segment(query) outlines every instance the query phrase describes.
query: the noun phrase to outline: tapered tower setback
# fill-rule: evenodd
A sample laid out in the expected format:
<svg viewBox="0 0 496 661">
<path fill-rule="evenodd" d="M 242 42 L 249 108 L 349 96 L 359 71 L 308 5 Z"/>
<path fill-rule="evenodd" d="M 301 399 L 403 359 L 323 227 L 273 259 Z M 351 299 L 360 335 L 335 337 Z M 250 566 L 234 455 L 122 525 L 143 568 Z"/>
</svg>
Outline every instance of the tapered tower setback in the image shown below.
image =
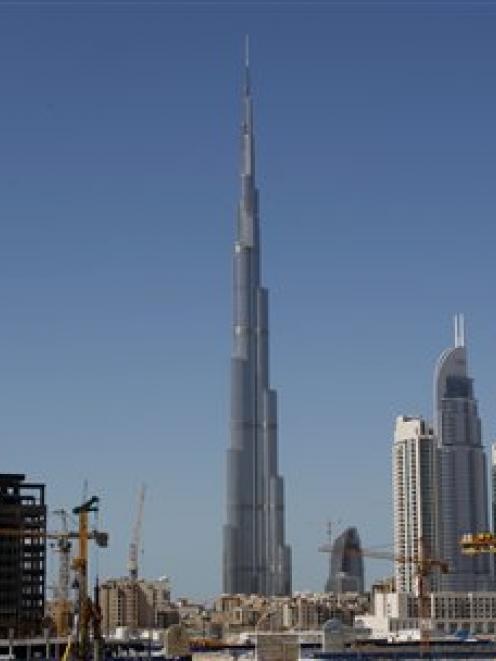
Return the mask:
<svg viewBox="0 0 496 661">
<path fill-rule="evenodd" d="M 438 531 L 440 556 L 449 563 L 450 572 L 441 578 L 442 590 L 467 592 L 491 589 L 490 559 L 486 556 L 469 557 L 461 554 L 459 543 L 463 534 L 488 531 L 488 501 L 486 459 L 481 436 L 481 424 L 478 412 L 477 401 L 474 396 L 472 378 L 468 375 L 467 354 L 465 343 L 463 317 L 456 317 L 455 322 L 455 346 L 446 350 L 437 363 L 434 382 L 434 426 L 438 444 L 439 460 L 439 520 Z"/>
<path fill-rule="evenodd" d="M 255 166 L 252 100 L 248 56 L 248 51 L 246 55 L 241 138 L 241 190 L 233 264 L 233 350 L 231 364 L 231 397 L 230 446 L 227 452 L 227 519 L 224 528 L 223 572 L 224 593 L 254 593 L 266 595 L 285 595 L 291 593 L 291 550 L 285 543 L 284 516 L 284 482 L 278 471 L 277 406 L 277 394 L 269 385 L 269 338 L 268 291 L 261 284 L 260 259 L 260 232 L 258 191 L 255 185 Z"/>
</svg>

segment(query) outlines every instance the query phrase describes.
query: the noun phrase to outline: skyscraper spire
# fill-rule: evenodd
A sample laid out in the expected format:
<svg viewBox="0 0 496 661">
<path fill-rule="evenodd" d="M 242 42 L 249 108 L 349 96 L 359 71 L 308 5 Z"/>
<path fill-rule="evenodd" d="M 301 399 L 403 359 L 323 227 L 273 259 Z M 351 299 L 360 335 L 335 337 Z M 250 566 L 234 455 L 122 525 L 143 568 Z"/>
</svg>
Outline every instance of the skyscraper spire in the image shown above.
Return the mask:
<svg viewBox="0 0 496 661">
<path fill-rule="evenodd" d="M 459 313 L 454 316 L 455 340 L 455 347 L 465 347 L 465 319 L 463 314 Z"/>
<path fill-rule="evenodd" d="M 254 184 L 253 180 L 254 172 L 254 147 L 253 124 L 253 107 L 251 93 L 250 73 L 249 64 L 249 47 L 248 36 L 246 36 L 245 47 L 244 77 L 242 101 L 242 136 L 241 159 L 241 167 L 242 187 L 243 185 L 243 176 L 252 176 L 251 181 L 244 182 L 247 184 L 242 190 L 242 196 L 247 196 L 254 191 Z"/>
<path fill-rule="evenodd" d="M 245 75 L 243 89 L 243 113 L 241 135 L 241 189 L 233 263 L 234 291 L 233 348 L 231 364 L 231 441 L 227 453 L 227 518 L 224 530 L 223 573 L 224 593 L 255 593 L 269 595 L 283 595 L 291 592 L 291 549 L 285 544 L 283 479 L 278 473 L 277 422 L 277 393 L 269 386 L 268 290 L 261 286 L 258 193 L 255 184 L 253 118 L 247 41 L 245 47 Z"/>
<path fill-rule="evenodd" d="M 249 81 L 250 59 L 249 40 L 249 36 L 247 33 L 245 36 L 245 88 L 249 94 Z"/>
</svg>

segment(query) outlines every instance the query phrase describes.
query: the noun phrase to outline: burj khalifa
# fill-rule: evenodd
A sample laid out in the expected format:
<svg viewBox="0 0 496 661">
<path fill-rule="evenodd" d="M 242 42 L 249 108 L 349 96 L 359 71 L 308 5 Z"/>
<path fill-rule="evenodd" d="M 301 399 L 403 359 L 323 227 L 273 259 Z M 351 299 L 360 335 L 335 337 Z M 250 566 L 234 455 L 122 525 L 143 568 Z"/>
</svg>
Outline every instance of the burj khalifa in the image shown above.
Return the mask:
<svg viewBox="0 0 496 661">
<path fill-rule="evenodd" d="M 224 528 L 223 551 L 223 591 L 229 594 L 286 595 L 291 593 L 291 548 L 285 543 L 284 484 L 278 470 L 277 394 L 269 385 L 269 341 L 268 290 L 261 285 L 259 198 L 255 182 L 255 165 L 252 98 L 247 47 L 242 104 L 241 155 L 241 196 L 239 205 L 233 263 L 233 350 L 231 364 L 231 392 L 230 445 L 227 451 L 227 517 Z"/>
</svg>

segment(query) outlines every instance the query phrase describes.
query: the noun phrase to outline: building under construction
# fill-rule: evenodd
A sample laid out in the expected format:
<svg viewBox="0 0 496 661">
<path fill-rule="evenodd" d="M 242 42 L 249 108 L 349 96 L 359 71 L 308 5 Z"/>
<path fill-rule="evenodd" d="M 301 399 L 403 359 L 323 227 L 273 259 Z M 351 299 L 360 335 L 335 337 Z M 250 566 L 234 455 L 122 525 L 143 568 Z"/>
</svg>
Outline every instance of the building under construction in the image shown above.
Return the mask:
<svg viewBox="0 0 496 661">
<path fill-rule="evenodd" d="M 18 638 L 36 636 L 42 633 L 45 604 L 46 556 L 46 541 L 43 535 L 46 531 L 45 485 L 25 482 L 25 476 L 21 474 L 0 474 L 0 639 L 12 637 Z"/>
</svg>

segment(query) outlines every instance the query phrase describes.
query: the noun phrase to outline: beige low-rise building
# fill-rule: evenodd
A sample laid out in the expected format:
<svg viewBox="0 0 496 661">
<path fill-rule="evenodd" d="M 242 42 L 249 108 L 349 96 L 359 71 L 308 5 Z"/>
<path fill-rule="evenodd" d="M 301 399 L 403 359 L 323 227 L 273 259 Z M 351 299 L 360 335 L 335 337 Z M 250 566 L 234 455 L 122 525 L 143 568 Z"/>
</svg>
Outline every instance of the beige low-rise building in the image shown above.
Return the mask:
<svg viewBox="0 0 496 661">
<path fill-rule="evenodd" d="M 141 579 L 135 580 L 128 578 L 119 578 L 106 580 L 100 587 L 100 599 L 102 614 L 102 629 L 105 636 L 113 636 L 118 627 L 126 627 L 132 630 L 159 628 L 163 628 L 180 620 L 170 602 L 170 585 L 168 579 L 150 580 Z"/>
<path fill-rule="evenodd" d="M 369 602 L 368 598 L 357 594 L 338 595 L 330 593 L 297 593 L 290 597 L 262 597 L 255 595 L 223 595 L 216 600 L 211 615 L 217 623 L 222 623 L 226 636 L 245 632 L 298 631 L 319 630 L 329 618 L 338 618 L 346 624 L 352 624 L 355 614 L 367 613 Z"/>
</svg>

